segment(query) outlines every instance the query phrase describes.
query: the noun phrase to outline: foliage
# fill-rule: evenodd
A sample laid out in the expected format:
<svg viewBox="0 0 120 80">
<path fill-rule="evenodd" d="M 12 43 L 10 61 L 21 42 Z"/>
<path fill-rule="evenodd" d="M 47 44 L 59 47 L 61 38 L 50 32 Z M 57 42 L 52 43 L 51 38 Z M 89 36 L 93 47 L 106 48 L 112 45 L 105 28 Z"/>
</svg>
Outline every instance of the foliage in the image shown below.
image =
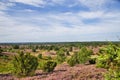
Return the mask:
<svg viewBox="0 0 120 80">
<path fill-rule="evenodd" d="M 47 61 L 43 63 L 42 70 L 45 72 L 52 72 L 56 66 L 58 64 L 56 62 L 52 61 Z"/>
<path fill-rule="evenodd" d="M 96 62 L 96 57 L 90 57 L 89 62 L 91 64 L 95 64 Z"/>
<path fill-rule="evenodd" d="M 17 55 L 19 56 L 14 56 L 13 63 L 14 71 L 13 69 L 13 74 L 14 74 L 19 77 L 31 76 L 34 75 L 35 70 L 36 70 L 38 65 L 38 61 L 36 57 L 33 56 L 28 53 L 26 54 L 22 52 Z"/>
<path fill-rule="evenodd" d="M 65 61 L 66 57 L 63 49 L 60 49 L 57 53 L 57 58 L 56 58 L 58 63 L 61 63 Z"/>
<path fill-rule="evenodd" d="M 1 62 L 0 60 L 0 73 L 5 74 L 11 73 L 13 69 L 13 67 L 12 63 L 8 61 L 9 62 Z"/>
<path fill-rule="evenodd" d="M 86 47 L 82 47 L 80 51 L 78 53 L 78 60 L 79 64 L 84 63 L 90 59 L 90 57 L 92 54 L 93 53 L 92 50 L 87 49 Z"/>
<path fill-rule="evenodd" d="M 50 56 L 46 56 L 47 60 L 51 60 L 53 58 Z"/>
<path fill-rule="evenodd" d="M 111 44 L 105 47 L 100 50 L 100 53 L 97 59 L 97 65 L 96 63 L 97 67 L 100 67 L 105 68 L 109 71 L 108 72 L 105 77 L 106 79 L 107 80 L 119 80 L 120 78 L 120 71 L 119 73 L 120 69 L 120 48 L 118 46 Z"/>
<path fill-rule="evenodd" d="M 90 56 L 92 53 L 93 52 L 85 47 L 82 47 L 84 48 L 80 48 L 82 49 L 77 53 L 72 56 L 71 57 L 67 62 L 70 66 L 74 66 L 75 64 L 79 64 L 86 63 L 90 58 Z"/>
<path fill-rule="evenodd" d="M 42 54 L 39 54 L 38 57 L 40 59 L 42 59 Z"/>
<path fill-rule="evenodd" d="M 70 52 L 68 51 L 66 51 L 66 55 L 69 56 L 70 54 Z"/>
<path fill-rule="evenodd" d="M 79 63 L 77 57 L 77 53 L 75 53 L 75 54 L 71 56 L 71 58 L 67 60 L 67 62 L 70 66 L 74 66 L 75 64 Z"/>
<path fill-rule="evenodd" d="M 1 58 L 5 60 L 9 59 L 8 58 L 8 56 L 6 55 L 1 55 L 0 53 L 0 58 Z"/>
<path fill-rule="evenodd" d="M 34 48 L 32 48 L 32 52 L 36 52 L 36 49 Z"/>
<path fill-rule="evenodd" d="M 3 51 L 1 47 L 0 48 L 0 53 L 4 52 Z"/>
<path fill-rule="evenodd" d="M 19 49 L 19 45 L 13 45 L 13 49 Z"/>
</svg>

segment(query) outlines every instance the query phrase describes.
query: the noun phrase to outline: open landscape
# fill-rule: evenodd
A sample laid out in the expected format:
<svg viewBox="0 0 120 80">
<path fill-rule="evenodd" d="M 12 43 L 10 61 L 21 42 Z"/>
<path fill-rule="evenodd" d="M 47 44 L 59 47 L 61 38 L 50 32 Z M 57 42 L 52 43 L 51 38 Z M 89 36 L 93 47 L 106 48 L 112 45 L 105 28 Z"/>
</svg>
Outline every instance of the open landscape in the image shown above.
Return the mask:
<svg viewBox="0 0 120 80">
<path fill-rule="evenodd" d="M 0 80 L 120 80 L 120 0 L 0 0 Z"/>
<path fill-rule="evenodd" d="M 105 73 L 106 75 L 109 71 L 109 68 L 113 67 L 111 66 L 117 67 L 116 65 L 117 63 L 114 65 L 110 65 L 113 64 L 115 63 L 113 62 L 108 60 L 113 58 L 110 57 L 113 56 L 111 52 L 110 53 L 106 52 L 108 50 L 107 49 L 111 48 L 110 50 L 114 49 L 113 48 L 112 46 L 117 47 L 119 51 L 120 49 L 120 42 L 62 42 L 60 43 L 6 43 L 0 44 L 0 80 L 44 80 L 104 80 L 105 78 Z M 37 59 L 36 63 L 33 59 L 33 62 L 32 62 L 32 58 L 25 57 L 22 57 L 26 55 L 28 56 L 29 53 L 33 58 L 33 56 Z M 33 67 L 32 66 L 29 70 L 30 65 L 36 66 L 36 67 L 32 74 L 27 74 L 31 72 Z M 117 54 L 120 52 L 117 53 L 115 52 L 117 49 L 113 51 Z M 29 59 L 29 61 L 27 63 L 27 58 Z M 53 66 L 52 62 L 56 64 Z M 105 58 L 109 58 L 108 59 L 104 59 L 104 57 L 105 55 Z M 30 63 L 30 58 L 31 60 L 31 62 L 33 63 Z M 106 66 L 110 66 L 112 67 L 106 67 Z M 102 55 L 104 54 L 104 56 L 103 57 Z M 16 61 L 17 59 L 18 61 L 18 62 Z M 45 64 L 48 63 L 48 65 Z M 112 55 L 107 55 L 110 54 Z M 25 73 L 24 71 L 25 69 Z"/>
</svg>

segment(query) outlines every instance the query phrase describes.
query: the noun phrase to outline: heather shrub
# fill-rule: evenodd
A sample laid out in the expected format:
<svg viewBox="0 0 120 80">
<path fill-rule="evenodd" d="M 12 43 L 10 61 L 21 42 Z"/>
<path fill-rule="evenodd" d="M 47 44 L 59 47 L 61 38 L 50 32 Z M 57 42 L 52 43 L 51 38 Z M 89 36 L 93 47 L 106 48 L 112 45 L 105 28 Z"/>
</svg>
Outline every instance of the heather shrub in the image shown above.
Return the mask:
<svg viewBox="0 0 120 80">
<path fill-rule="evenodd" d="M 13 61 L 13 65 L 14 71 L 13 69 L 13 74 L 19 77 L 31 76 L 34 75 L 35 71 L 36 70 L 38 65 L 38 61 L 36 57 L 29 54 L 29 53 L 26 54 L 22 52 L 20 53 L 16 56 L 15 55 Z"/>
</svg>

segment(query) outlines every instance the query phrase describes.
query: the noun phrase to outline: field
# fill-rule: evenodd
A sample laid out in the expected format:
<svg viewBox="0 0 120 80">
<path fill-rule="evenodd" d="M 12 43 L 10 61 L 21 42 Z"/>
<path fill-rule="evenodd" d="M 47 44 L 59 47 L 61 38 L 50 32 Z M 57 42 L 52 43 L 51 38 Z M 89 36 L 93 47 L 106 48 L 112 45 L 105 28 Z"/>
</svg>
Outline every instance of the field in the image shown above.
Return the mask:
<svg viewBox="0 0 120 80">
<path fill-rule="evenodd" d="M 109 59 L 105 59 L 106 61 L 105 65 L 96 62 L 98 61 L 96 60 L 100 61 L 100 60 L 99 56 L 102 55 L 101 48 L 110 49 L 106 47 L 112 44 L 113 45 L 118 47 L 115 47 L 115 51 L 117 50 L 116 48 L 120 48 L 120 42 L 64 42 L 60 43 L 1 43 L 0 46 L 0 80 L 41 80 L 104 80 L 105 78 L 105 74 L 110 71 L 108 70 L 113 68 L 114 65 L 114 69 L 118 63 L 114 64 L 114 60 L 111 60 L 110 66 L 112 66 L 113 67 L 109 67 L 106 65 L 109 65 Z M 22 76 L 13 74 L 16 72 L 13 72 L 15 67 L 15 56 L 17 56 L 21 53 L 23 53 L 23 55 L 28 53 L 32 56 L 33 56 L 37 59 L 38 63 L 37 67 L 34 73 L 34 75 L 26 75 Z M 50 69 L 50 71 L 44 67 L 45 63 L 50 61 L 56 63 L 56 64 L 53 69 Z M 16 60 L 22 59 L 27 61 L 27 57 L 25 58 L 17 57 L 20 58 Z M 111 52 L 110 53 L 112 52 L 112 47 L 110 48 Z M 17 64 L 20 65 L 21 65 L 21 63 Z M 51 67 L 51 65 L 47 67 Z M 111 56 L 110 59 L 112 59 Z M 118 64 L 117 67 L 119 67 Z M 28 63 L 24 64 L 25 65 Z M 23 66 L 22 69 L 24 68 Z M 31 59 L 30 57 L 29 59 Z M 35 65 L 34 63 L 33 65 Z M 23 73 L 22 71 L 21 73 Z M 119 54 L 119 51 L 118 52 Z"/>
</svg>

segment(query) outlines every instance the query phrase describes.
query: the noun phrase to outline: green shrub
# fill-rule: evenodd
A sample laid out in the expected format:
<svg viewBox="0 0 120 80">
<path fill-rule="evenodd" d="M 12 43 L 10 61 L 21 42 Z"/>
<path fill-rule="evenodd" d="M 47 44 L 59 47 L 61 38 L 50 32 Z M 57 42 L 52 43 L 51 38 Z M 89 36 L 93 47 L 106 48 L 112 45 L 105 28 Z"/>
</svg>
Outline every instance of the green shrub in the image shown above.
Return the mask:
<svg viewBox="0 0 120 80">
<path fill-rule="evenodd" d="M 33 56 L 28 53 L 26 54 L 22 52 L 20 53 L 16 56 L 14 56 L 13 63 L 14 71 L 13 69 L 13 74 L 14 74 L 19 77 L 31 76 L 34 75 L 36 68 L 37 70 L 38 62 L 37 58 Z"/>
<path fill-rule="evenodd" d="M 71 57 L 67 62 L 70 66 L 74 66 L 76 64 L 82 64 L 87 62 L 87 60 L 88 62 L 92 53 L 93 52 L 85 47 L 82 47 L 84 48 L 80 48 L 82 49 L 77 53 L 71 56 Z"/>
<path fill-rule="evenodd" d="M 91 64 L 95 64 L 96 62 L 96 58 L 90 58 L 89 63 Z"/>
<path fill-rule="evenodd" d="M 109 71 L 108 72 L 105 76 L 105 79 L 108 80 L 120 80 L 120 71 L 119 73 L 120 69 L 120 48 L 118 46 L 111 44 L 101 49 L 100 52 L 99 56 L 98 56 L 96 64 L 98 68 L 99 67 L 105 68 Z"/>
<path fill-rule="evenodd" d="M 96 60 L 98 56 L 96 55 L 91 55 L 90 60 L 89 58 L 89 63 L 92 64 L 96 64 Z"/>
<path fill-rule="evenodd" d="M 61 48 L 57 53 L 57 58 L 56 58 L 58 63 L 61 63 L 65 61 L 66 57 L 64 52 Z"/>
<path fill-rule="evenodd" d="M 38 57 L 40 59 L 42 59 L 42 54 L 39 54 Z"/>
<path fill-rule="evenodd" d="M 13 49 L 19 49 L 19 45 L 13 45 Z"/>
<path fill-rule="evenodd" d="M 32 52 L 36 52 L 36 49 L 34 48 L 33 47 Z"/>
<path fill-rule="evenodd" d="M 50 56 L 45 57 L 48 59 L 46 60 L 51 60 L 53 58 Z"/>
<path fill-rule="evenodd" d="M 58 64 L 56 62 L 52 61 L 47 61 L 46 63 L 45 61 L 42 67 L 42 70 L 45 72 L 52 72 L 56 66 Z"/>
<path fill-rule="evenodd" d="M 6 62 L 0 62 L 0 74 L 7 74 L 12 73 L 13 67 L 13 66 L 11 62 L 12 61 L 8 61 Z"/>
<path fill-rule="evenodd" d="M 0 53 L 4 52 L 3 51 L 3 50 L 0 46 Z"/>
<path fill-rule="evenodd" d="M 78 60 L 79 64 L 84 63 L 86 63 L 90 58 L 90 57 L 92 54 L 93 53 L 92 50 L 90 50 L 85 47 L 81 48 L 81 49 L 78 53 Z"/>
<path fill-rule="evenodd" d="M 69 56 L 70 54 L 70 52 L 68 51 L 66 51 L 66 55 Z"/>
<path fill-rule="evenodd" d="M 73 66 L 78 63 L 77 54 L 75 52 L 74 56 L 73 54 L 71 58 L 67 60 L 67 63 L 71 66 Z"/>
</svg>

